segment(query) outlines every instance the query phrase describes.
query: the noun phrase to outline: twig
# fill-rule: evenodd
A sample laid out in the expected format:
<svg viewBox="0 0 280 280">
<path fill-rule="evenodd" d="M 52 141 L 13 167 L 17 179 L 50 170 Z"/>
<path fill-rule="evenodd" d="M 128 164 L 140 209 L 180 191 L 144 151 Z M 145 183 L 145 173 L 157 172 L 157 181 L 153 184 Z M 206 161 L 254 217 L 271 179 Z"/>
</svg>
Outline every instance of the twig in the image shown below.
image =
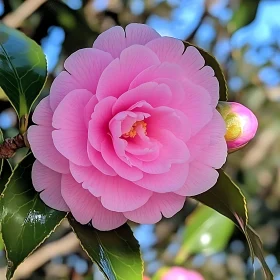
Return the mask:
<svg viewBox="0 0 280 280">
<path fill-rule="evenodd" d="M 27 146 L 23 135 L 19 134 L 14 137 L 5 139 L 4 141 L 0 146 L 0 159 L 7 159 L 12 157 L 15 153 L 17 149 L 22 148 Z"/>
<path fill-rule="evenodd" d="M 27 278 L 32 274 L 32 272 L 41 267 L 41 266 L 55 257 L 60 256 L 64 256 L 76 251 L 79 247 L 79 242 L 73 231 L 64 237 L 56 241 L 50 243 L 42 247 L 36 251 L 30 256 L 19 266 L 14 275 L 13 280 Z M 0 269 L 0 279 L 5 279 L 5 272 L 6 268 L 4 269 Z"/>
<path fill-rule="evenodd" d="M 3 19 L 3 23 L 10 27 L 15 28 L 17 28 L 21 26 L 25 19 L 26 19 L 39 8 L 42 4 L 46 2 L 48 0 L 26 0 L 14 11 L 6 15 Z"/>
</svg>

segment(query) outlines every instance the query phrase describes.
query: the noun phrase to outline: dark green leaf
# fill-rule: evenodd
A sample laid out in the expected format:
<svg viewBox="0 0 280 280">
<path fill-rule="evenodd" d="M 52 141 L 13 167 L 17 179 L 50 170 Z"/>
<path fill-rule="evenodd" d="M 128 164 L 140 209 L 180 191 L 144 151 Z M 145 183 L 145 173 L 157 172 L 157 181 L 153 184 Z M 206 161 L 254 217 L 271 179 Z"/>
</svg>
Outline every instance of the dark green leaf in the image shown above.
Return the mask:
<svg viewBox="0 0 280 280">
<path fill-rule="evenodd" d="M 3 89 L 16 111 L 20 118 L 28 114 L 32 105 L 38 96 L 45 83 L 47 72 L 46 60 L 41 48 L 37 43 L 26 36 L 22 33 L 14 29 L 8 27 L 3 24 L 0 24 L 0 85 Z"/>
<path fill-rule="evenodd" d="M 39 194 L 34 190 L 31 179 L 31 168 L 34 161 L 33 155 L 29 154 L 20 162 L 14 170 L 12 175 L 3 193 L 3 197 L 2 202 L 3 206 L 2 229 L 2 236 L 6 250 L 8 266 L 7 275 L 7 279 L 11 279 L 15 270 L 21 262 L 37 248 L 51 234 L 64 218 L 66 216 L 65 212 L 57 211 L 45 205 L 40 199 Z"/>
<path fill-rule="evenodd" d="M 255 19 L 258 7 L 260 0 L 253 0 L 255 1 L 249 0 L 242 0 L 239 7 L 235 10 L 231 19 L 228 24 L 228 29 L 230 33 L 232 33 L 241 28 L 249 24 Z"/>
<path fill-rule="evenodd" d="M 79 239 L 84 250 L 86 252 L 93 262 L 95 262 L 108 280 L 142 280 L 143 270 L 143 264 L 141 258 L 139 246 L 138 242 L 134 237 L 130 227 L 126 224 L 117 229 L 110 231 L 99 231 L 88 225 L 82 225 L 76 221 L 70 214 L 68 218 L 71 226 Z"/>
<path fill-rule="evenodd" d="M 264 272 L 266 280 L 272 280 L 273 276 L 270 270 L 265 261 L 263 254 L 263 248 L 262 243 L 258 236 L 252 229 L 248 224 L 247 206 L 245 198 L 241 191 L 235 183 L 221 170 L 219 172 L 219 178 L 215 186 L 208 191 L 199 195 L 192 197 L 196 200 L 212 208 L 233 221 L 245 235 L 250 249 L 252 260 L 256 256 L 260 261 L 263 267 Z"/>
<path fill-rule="evenodd" d="M 234 228 L 234 224 L 233 222 L 216 211 L 210 208 L 203 205 L 201 205 L 187 218 L 187 224 L 184 230 L 183 237 L 183 241 L 179 251 L 176 257 L 175 262 L 179 264 L 183 264 L 190 255 L 196 253 L 202 253 L 211 254 L 216 253 L 223 250 L 227 244 L 229 239 L 233 232 Z"/>
<path fill-rule="evenodd" d="M 200 48 L 188 42 L 184 42 L 183 40 L 183 42 L 185 45 L 185 47 L 192 46 L 198 49 L 198 50 L 201 54 L 203 57 L 205 61 L 205 65 L 207 65 L 211 67 L 214 71 L 219 83 L 219 93 L 220 97 L 219 100 L 222 101 L 227 101 L 228 95 L 228 89 L 226 81 L 222 70 L 221 67 L 217 61 L 211 54 Z"/>
</svg>

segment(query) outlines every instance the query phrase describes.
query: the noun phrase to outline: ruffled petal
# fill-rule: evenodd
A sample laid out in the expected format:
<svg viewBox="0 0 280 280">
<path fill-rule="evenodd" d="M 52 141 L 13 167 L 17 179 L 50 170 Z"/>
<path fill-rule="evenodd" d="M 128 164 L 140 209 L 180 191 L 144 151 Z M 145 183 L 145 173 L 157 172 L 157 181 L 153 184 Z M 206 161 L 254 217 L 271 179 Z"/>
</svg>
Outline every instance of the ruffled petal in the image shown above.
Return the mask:
<svg viewBox="0 0 280 280">
<path fill-rule="evenodd" d="M 168 62 L 177 63 L 182 57 L 182 55 L 185 49 L 184 45 L 182 41 L 174 38 L 168 37 L 162 37 L 151 41 L 146 44 L 147 48 L 148 47 L 156 53 L 161 62 Z"/>
<path fill-rule="evenodd" d="M 132 45 L 138 44 L 139 45 L 144 45 L 152 40 L 156 39 L 161 37 L 154 29 L 144 24 L 134 23 L 130 23 L 132 24 L 127 25 L 125 29 L 126 39 L 126 46 L 128 47 Z"/>
<path fill-rule="evenodd" d="M 57 210 L 64 211 L 70 211 L 67 205 L 62 197 L 61 192 L 61 174 L 54 171 L 50 169 L 36 160 L 33 165 L 31 174 L 33 185 L 36 191 L 40 192 L 40 196 L 44 203 L 48 205 L 48 206 Z"/>
<path fill-rule="evenodd" d="M 217 171 L 213 168 L 201 163 L 197 161 L 194 161 L 190 163 L 188 176 L 186 181 L 182 188 L 174 192 L 177 194 L 187 196 L 193 196 L 205 192 L 215 185 L 217 181 L 219 175 Z"/>
<path fill-rule="evenodd" d="M 165 193 L 161 194 L 157 193 L 154 193 L 146 204 L 141 207 L 129 212 L 124 212 L 125 217 L 132 221 L 143 224 L 152 224 L 156 223 L 160 221 L 162 217 L 162 215 L 168 218 L 172 217 L 174 215 L 182 209 L 185 202 L 185 197 L 171 193 Z"/>
<path fill-rule="evenodd" d="M 123 28 L 119 26 L 115 26 L 111 28 L 100 34 L 94 42 L 93 47 L 94 48 L 99 49 L 103 51 L 111 54 L 113 58 L 117 58 L 120 54 L 126 47 L 125 33 Z"/>
<path fill-rule="evenodd" d="M 92 224 L 96 229 L 103 230 L 111 230 L 116 228 L 120 226 L 126 222 L 126 218 L 120 213 L 114 212 L 104 208 L 98 199 L 92 195 L 87 190 L 83 189 L 81 185 L 75 181 L 71 175 L 62 175 L 62 195 L 70 209 L 72 214 L 77 221 L 82 224 L 86 224 L 92 220 Z"/>
<path fill-rule="evenodd" d="M 47 97 L 43 98 L 38 105 L 37 105 L 32 117 L 33 122 L 39 125 L 51 127 L 52 126 L 52 122 L 53 112 L 50 106 L 50 99 L 48 95 Z"/>
<path fill-rule="evenodd" d="M 99 101 L 109 96 L 113 96 L 117 98 L 127 91 L 131 82 L 139 73 L 153 65 L 159 64 L 159 61 L 156 55 L 148 48 L 144 46 L 137 45 L 133 45 L 125 49 L 121 54 L 119 59 L 115 59 L 104 71 L 101 76 L 98 85 L 96 95 Z"/>
<path fill-rule="evenodd" d="M 167 172 L 162 174 L 150 174 L 144 173 L 144 174 L 143 178 L 139 180 L 134 182 L 136 184 L 142 187 L 155 192 L 160 193 L 173 192 L 181 188 L 184 184 L 185 183 L 188 176 L 189 168 L 188 169 L 189 164 L 187 163 L 184 163 L 180 164 L 172 164 L 170 171 Z"/>
<path fill-rule="evenodd" d="M 87 166 L 92 165 L 88 158 L 87 149 L 88 135 L 87 128 L 84 117 L 84 110 L 92 95 L 89 91 L 85 90 L 74 90 L 65 97 L 61 102 L 54 113 L 53 120 L 53 126 L 58 129 L 53 131 L 52 135 L 53 135 L 54 144 L 58 151 L 62 154 L 69 160 L 75 163 L 80 165 Z"/>
<path fill-rule="evenodd" d="M 67 159 L 58 151 L 54 145 L 52 137 L 53 127 L 46 127 L 34 125 L 28 128 L 27 137 L 31 147 L 31 149 L 36 159 L 38 159 L 42 164 L 59 173 L 69 173 L 69 163 Z"/>
<path fill-rule="evenodd" d="M 107 66 L 113 61 L 113 57 L 110 54 L 97 49 L 89 48 L 85 48 L 77 51 L 70 55 L 65 61 L 64 66 L 67 71 L 77 80 L 83 89 L 87 89 L 89 91 L 95 95 L 98 82 L 102 73 Z"/>
<path fill-rule="evenodd" d="M 152 107 L 156 107 L 170 104 L 172 98 L 172 94 L 168 86 L 163 84 L 159 85 L 154 82 L 148 82 L 126 92 L 119 97 L 114 105 L 112 110 L 114 114 L 129 109 L 133 105 L 140 101 L 144 101 L 151 105 Z"/>
</svg>

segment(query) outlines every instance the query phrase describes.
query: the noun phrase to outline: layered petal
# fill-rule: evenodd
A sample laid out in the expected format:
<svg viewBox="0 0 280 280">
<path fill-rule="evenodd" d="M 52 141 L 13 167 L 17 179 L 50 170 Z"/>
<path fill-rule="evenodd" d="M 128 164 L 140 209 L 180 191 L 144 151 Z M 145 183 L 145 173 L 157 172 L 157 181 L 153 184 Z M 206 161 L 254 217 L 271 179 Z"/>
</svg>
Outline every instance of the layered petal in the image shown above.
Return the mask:
<svg viewBox="0 0 280 280">
<path fill-rule="evenodd" d="M 32 118 L 33 122 L 39 125 L 51 127 L 52 125 L 52 123 L 53 111 L 51 110 L 49 96 L 48 96 L 44 98 L 43 98 L 37 106 L 33 114 Z"/>
<path fill-rule="evenodd" d="M 87 104 L 90 100 L 92 96 L 90 92 L 86 90 L 74 90 L 67 95 L 61 102 L 57 108 L 54 113 L 53 120 L 53 126 L 58 130 L 54 130 L 52 134 L 55 146 L 60 153 L 64 155 L 67 159 L 73 162 L 84 166 L 88 166 L 91 164 L 88 157 L 87 150 L 88 135 L 87 128 L 84 117 L 84 110 Z"/>
<path fill-rule="evenodd" d="M 75 219 L 82 224 L 86 224 L 92 220 L 92 225 L 96 228 L 100 230 L 111 230 L 116 228 L 120 226 L 126 222 L 126 219 L 122 213 L 113 212 L 103 207 L 98 199 L 92 195 L 87 190 L 83 189 L 81 185 L 75 181 L 71 175 L 63 175 L 62 178 L 61 187 L 62 195 L 70 209 Z"/>
<path fill-rule="evenodd" d="M 130 220 L 138 223 L 145 224 L 152 224 L 156 223 L 161 220 L 162 216 L 169 218 L 174 215 L 182 209 L 185 201 L 185 197 L 171 193 L 153 193 L 153 194 L 146 204 L 139 208 L 135 210 L 127 212 L 124 212 L 124 216 Z"/>
<path fill-rule="evenodd" d="M 217 181 L 219 175 L 217 171 L 215 169 L 197 161 L 194 161 L 190 163 L 189 168 L 187 179 L 182 188 L 174 192 L 177 194 L 185 196 L 193 196 L 205 192 L 215 185 Z"/>
<path fill-rule="evenodd" d="M 36 160 L 33 165 L 31 174 L 33 185 L 36 191 L 40 192 L 40 197 L 48 206 L 61 211 L 70 211 L 67 205 L 62 197 L 61 192 L 61 179 L 62 175 L 50 169 Z"/>
<path fill-rule="evenodd" d="M 97 49 L 89 48 L 85 48 L 77 51 L 70 55 L 65 61 L 64 66 L 66 70 L 70 73 L 75 80 L 78 80 L 83 89 L 86 89 L 95 95 L 98 82 L 101 75 L 105 68 L 113 61 L 113 57 L 108 53 Z"/>
<path fill-rule="evenodd" d="M 48 127 L 33 125 L 28 130 L 27 137 L 31 147 L 31 149 L 36 159 L 37 159 L 44 165 L 57 172 L 65 174 L 69 172 L 69 163 L 67 159 L 55 148 L 52 137 L 53 127 Z"/>
<path fill-rule="evenodd" d="M 145 173 L 142 179 L 139 180 L 135 182 L 134 183 L 146 189 L 159 193 L 174 192 L 182 187 L 186 181 L 189 171 L 189 164 L 187 163 L 184 163 L 180 164 L 173 164 L 168 172 L 160 174 L 149 174 Z"/>
<path fill-rule="evenodd" d="M 156 55 L 148 48 L 144 46 L 137 45 L 133 45 L 125 49 L 121 54 L 119 59 L 115 59 L 103 72 L 100 78 L 97 89 L 96 94 L 99 101 L 109 96 L 113 96 L 117 98 L 122 94 L 128 90 L 130 84 L 136 76 L 144 70 L 154 65 L 158 65 L 160 62 Z"/>
</svg>

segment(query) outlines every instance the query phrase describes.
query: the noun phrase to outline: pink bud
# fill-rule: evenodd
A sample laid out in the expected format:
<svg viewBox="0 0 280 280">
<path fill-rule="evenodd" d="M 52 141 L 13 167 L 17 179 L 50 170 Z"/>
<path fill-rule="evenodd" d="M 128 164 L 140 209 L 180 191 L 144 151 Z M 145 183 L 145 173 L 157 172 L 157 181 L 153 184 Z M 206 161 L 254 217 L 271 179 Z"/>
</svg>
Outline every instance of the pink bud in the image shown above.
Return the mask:
<svg viewBox="0 0 280 280">
<path fill-rule="evenodd" d="M 255 136 L 258 126 L 258 122 L 256 116 L 246 107 L 238 103 L 234 102 L 221 102 L 221 100 L 218 104 L 217 109 L 220 113 L 225 121 L 227 130 L 225 136 L 229 153 L 233 152 L 240 149 L 244 146 Z"/>
<path fill-rule="evenodd" d="M 195 271 L 189 270 L 179 267 L 173 267 L 166 273 L 165 273 L 161 279 L 162 280 L 204 280 L 204 278 L 202 276 L 202 275 Z"/>
</svg>

